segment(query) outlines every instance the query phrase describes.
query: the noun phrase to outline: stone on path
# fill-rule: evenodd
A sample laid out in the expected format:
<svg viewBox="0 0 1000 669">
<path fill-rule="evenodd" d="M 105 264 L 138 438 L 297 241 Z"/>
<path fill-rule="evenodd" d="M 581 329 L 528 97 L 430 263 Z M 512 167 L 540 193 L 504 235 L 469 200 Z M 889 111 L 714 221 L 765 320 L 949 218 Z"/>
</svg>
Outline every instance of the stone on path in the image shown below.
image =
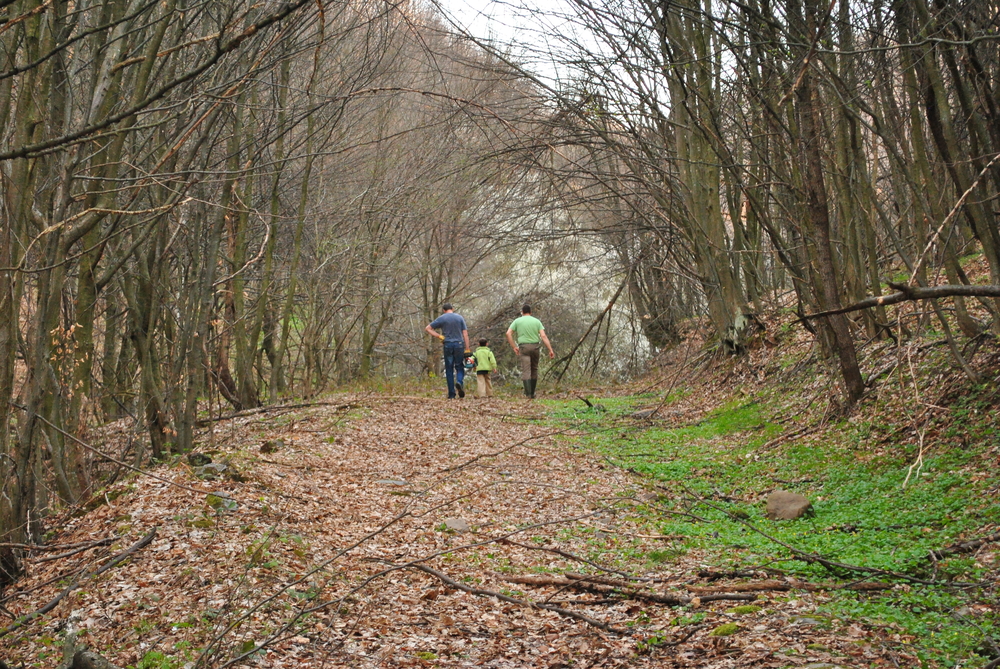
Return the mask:
<svg viewBox="0 0 1000 669">
<path fill-rule="evenodd" d="M 210 462 L 200 466 L 194 467 L 193 471 L 194 475 L 200 479 L 207 480 L 215 480 L 230 468 L 226 464 Z"/>
<path fill-rule="evenodd" d="M 775 520 L 790 520 L 802 517 L 811 508 L 811 502 L 805 496 L 795 493 L 780 490 L 772 493 L 767 500 L 766 514 L 768 519 Z"/>
<path fill-rule="evenodd" d="M 446 529 L 457 532 L 467 532 L 470 530 L 470 526 L 468 522 L 461 518 L 456 518 L 447 518 L 444 522 Z"/>
</svg>

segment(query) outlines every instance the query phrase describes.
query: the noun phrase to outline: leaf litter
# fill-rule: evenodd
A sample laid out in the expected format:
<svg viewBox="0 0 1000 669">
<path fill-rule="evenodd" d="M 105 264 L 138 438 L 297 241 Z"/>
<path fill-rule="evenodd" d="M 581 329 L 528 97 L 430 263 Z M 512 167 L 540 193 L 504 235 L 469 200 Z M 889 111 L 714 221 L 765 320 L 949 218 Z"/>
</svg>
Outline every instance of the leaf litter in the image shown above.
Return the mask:
<svg viewBox="0 0 1000 669">
<path fill-rule="evenodd" d="M 155 540 L 120 564 L 82 583 L 49 612 L 0 638 L 0 658 L 10 664 L 56 666 L 67 621 L 79 627 L 78 639 L 120 667 L 162 656 L 163 666 L 372 667 L 798 667 L 907 666 L 917 661 L 899 649 L 909 641 L 891 632 L 809 615 L 828 596 L 823 591 L 756 591 L 736 601 L 691 595 L 698 585 L 729 585 L 775 578 L 762 573 L 705 578 L 706 565 L 695 551 L 666 562 L 647 559 L 672 541 L 629 510 L 644 490 L 640 479 L 572 446 L 572 436 L 532 422 L 542 409 L 525 401 L 447 402 L 426 397 L 342 396 L 321 406 L 303 407 L 278 419 L 263 413 L 211 425 L 200 437 L 214 461 L 227 464 L 218 477 L 198 478 L 186 459 L 158 466 L 154 473 L 170 482 L 137 475 L 117 483 L 104 493 L 104 503 L 83 516 L 60 518 L 52 544 L 66 545 L 114 539 L 63 559 L 42 561 L 38 552 L 28 559 L 28 573 L 1 596 L 6 630 L 15 618 L 38 611 L 79 575 L 107 561 L 157 527 Z"/>
</svg>

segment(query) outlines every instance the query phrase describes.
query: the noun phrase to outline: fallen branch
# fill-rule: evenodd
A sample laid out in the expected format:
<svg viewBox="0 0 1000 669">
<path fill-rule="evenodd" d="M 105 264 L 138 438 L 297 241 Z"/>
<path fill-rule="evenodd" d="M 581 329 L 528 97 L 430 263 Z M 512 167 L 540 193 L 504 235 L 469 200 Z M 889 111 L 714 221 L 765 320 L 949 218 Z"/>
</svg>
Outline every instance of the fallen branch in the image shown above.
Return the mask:
<svg viewBox="0 0 1000 669">
<path fill-rule="evenodd" d="M 589 582 L 612 586 L 618 588 L 625 588 L 630 589 L 635 587 L 635 582 L 628 580 L 618 579 L 597 575 L 589 575 L 573 572 L 567 572 L 563 575 L 572 580 Z"/>
<path fill-rule="evenodd" d="M 779 436 L 767 442 L 756 449 L 756 452 L 764 451 L 772 447 L 795 438 L 808 435 L 814 433 L 820 429 L 820 427 L 813 427 L 811 428 L 802 428 Z"/>
<path fill-rule="evenodd" d="M 685 586 L 686 591 L 700 595 L 707 594 L 739 592 L 782 591 L 791 590 L 793 586 L 786 582 L 772 580 L 753 583 L 743 583 L 730 585 L 714 586 Z"/>
<path fill-rule="evenodd" d="M 898 292 L 887 295 L 867 298 L 847 307 L 810 314 L 802 316 L 799 320 L 805 320 L 869 309 L 878 306 L 886 306 L 908 301 L 960 296 L 965 297 L 1000 297 L 1000 285 L 943 285 L 931 287 L 922 287 L 893 283 L 889 283 L 890 287 L 895 288 Z"/>
<path fill-rule="evenodd" d="M 92 651 L 86 650 L 76 651 L 73 657 L 73 661 L 69 669 L 118 669 L 117 665 L 112 664 L 107 659 Z"/>
<path fill-rule="evenodd" d="M 561 549 L 525 544 L 507 538 L 500 542 L 530 550 L 547 552 L 561 556 L 590 566 L 606 573 L 611 573 L 625 578 L 632 582 L 651 583 L 662 582 L 662 579 L 646 577 L 639 577 L 633 576 L 625 572 L 608 568 L 600 565 L 592 561 Z"/>
<path fill-rule="evenodd" d="M 562 616 L 576 619 L 604 631 L 622 636 L 626 636 L 630 634 L 629 630 L 616 627 L 581 613 L 550 604 L 531 602 L 508 596 L 498 592 L 472 587 L 458 581 L 437 570 L 422 564 L 409 564 L 408 568 L 422 571 L 436 577 L 449 586 L 467 593 L 482 596 L 493 597 L 502 601 L 521 606 L 546 610 L 554 612 Z"/>
<path fill-rule="evenodd" d="M 638 599 L 673 606 L 682 606 L 690 604 L 696 599 L 705 602 L 722 600 L 743 601 L 754 601 L 757 595 L 747 594 L 712 594 L 694 598 L 681 595 L 666 595 L 636 590 L 631 582 L 597 576 L 588 576 L 580 574 L 568 573 L 560 576 L 518 576 L 502 577 L 506 582 L 543 587 L 557 587 L 584 590 L 601 594 L 607 594 L 618 589 L 621 600 Z"/>
<path fill-rule="evenodd" d="M 100 545 L 105 545 L 114 541 L 116 538 L 107 538 L 101 540 L 85 542 L 78 542 L 66 544 L 54 544 L 50 545 L 36 544 L 10 543 L 0 543 L 0 548 L 11 548 L 35 551 L 52 551 L 66 549 L 73 549 L 82 547 L 87 548 Z"/>
<path fill-rule="evenodd" d="M 518 446 L 547 437 L 565 433 L 568 430 L 557 430 L 532 436 L 511 444 L 497 451 L 476 456 L 458 465 L 439 470 L 436 474 L 440 474 L 462 470 L 482 459 L 497 457 L 504 454 Z"/>
<path fill-rule="evenodd" d="M 689 538 L 682 535 L 655 535 L 639 534 L 624 532 L 616 532 L 614 533 L 641 539 L 670 541 L 685 540 Z"/>
<path fill-rule="evenodd" d="M 939 561 L 946 558 L 951 555 L 967 553 L 977 550 L 985 544 L 993 542 L 1000 542 L 1000 532 L 998 532 L 978 539 L 960 542 L 938 550 L 930 552 L 930 558 L 935 561 Z"/>
<path fill-rule="evenodd" d="M 870 591 L 887 590 L 892 588 L 891 584 L 863 581 L 844 585 L 838 584 L 820 584 L 797 581 L 788 582 L 772 580 L 753 583 L 743 583 L 730 585 L 702 587 L 696 586 L 685 586 L 688 591 L 699 595 L 719 593 L 740 592 L 784 591 L 795 590 L 815 591 L 838 590 Z"/>
<path fill-rule="evenodd" d="M 34 612 L 22 616 L 12 624 L 4 629 L 0 629 L 0 638 L 26 625 L 35 619 L 53 610 L 63 599 L 80 586 L 89 578 L 102 574 L 118 565 L 124 560 L 151 542 L 155 536 L 158 528 L 154 527 L 148 534 L 124 551 L 115 556 L 112 560 L 98 568 L 83 575 L 64 589 L 44 606 Z"/>
<path fill-rule="evenodd" d="M 833 589 L 839 589 L 857 591 L 861 592 L 887 590 L 892 589 L 893 585 L 885 583 L 861 581 L 832 588 Z"/>
<path fill-rule="evenodd" d="M 65 581 L 85 571 L 85 567 L 66 572 L 58 573 L 48 579 L 29 588 L 23 590 L 19 590 L 7 593 L 0 600 L 0 609 L 7 613 L 6 609 L 2 609 L 2 605 L 9 601 L 42 589 L 58 581 Z M 12 620 L 18 617 L 15 615 L 9 615 Z"/>
<path fill-rule="evenodd" d="M 109 545 L 118 539 L 116 537 L 108 537 L 108 538 L 86 543 L 66 552 L 55 555 L 47 556 L 38 558 L 35 562 L 44 562 L 57 560 L 72 556 L 95 547 Z"/>
<path fill-rule="evenodd" d="M 752 578 L 758 576 L 758 571 L 739 570 L 720 572 L 722 571 L 702 570 L 697 573 L 699 577 L 712 581 L 724 578 Z"/>
<path fill-rule="evenodd" d="M 204 427 L 213 423 L 232 419 L 277 411 L 316 407 L 319 406 L 329 406 L 333 407 L 337 410 L 347 410 L 358 407 L 358 404 L 348 403 L 339 403 L 324 401 L 319 401 L 315 402 L 305 402 L 292 404 L 274 405 L 265 406 L 256 408 L 233 412 L 214 417 L 206 418 L 195 421 L 195 427 Z"/>
</svg>

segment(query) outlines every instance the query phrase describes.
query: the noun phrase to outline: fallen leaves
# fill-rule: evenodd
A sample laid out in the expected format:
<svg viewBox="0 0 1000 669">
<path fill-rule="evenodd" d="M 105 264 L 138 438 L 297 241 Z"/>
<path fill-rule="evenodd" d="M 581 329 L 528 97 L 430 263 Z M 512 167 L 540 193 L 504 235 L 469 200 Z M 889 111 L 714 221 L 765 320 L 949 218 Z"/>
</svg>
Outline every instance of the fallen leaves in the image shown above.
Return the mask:
<svg viewBox="0 0 1000 669">
<path fill-rule="evenodd" d="M 148 652 L 162 652 L 180 662 L 221 667 L 234 660 L 271 667 L 537 666 L 632 667 L 762 667 L 830 661 L 853 667 L 858 640 L 871 638 L 872 630 L 792 624 L 791 615 L 805 615 L 817 593 L 799 591 L 797 607 L 769 598 L 768 592 L 798 587 L 789 581 L 776 588 L 726 582 L 741 575 L 697 576 L 702 567 L 695 553 L 666 564 L 647 563 L 643 557 L 668 539 L 622 514 L 615 501 L 638 500 L 642 485 L 629 474 L 555 441 L 556 433 L 532 424 L 537 408 L 524 402 L 440 402 L 424 398 L 341 397 L 276 416 L 263 412 L 211 424 L 213 446 L 246 477 L 245 481 L 220 480 L 212 493 L 221 503 L 211 506 L 184 462 L 156 469 L 159 479 L 138 478 L 115 485 L 116 496 L 84 517 L 66 519 L 57 544 L 93 547 L 55 561 L 29 560 L 29 574 L 6 593 L 2 604 L 18 616 L 37 609 L 61 589 L 57 581 L 98 567 L 156 525 L 161 529 L 148 547 L 68 596 L 54 611 L 4 639 L 6 662 L 44 663 L 66 615 L 80 610 L 85 642 L 119 664 L 135 664 Z M 755 601 L 761 609 L 743 614 L 730 613 L 725 597 Z M 709 635 L 728 624 L 737 629 L 723 638 Z M 261 458 L 260 443 L 282 444 Z M 118 538 L 112 547 L 100 544 L 109 534 Z M 808 643 L 819 643 L 828 651 L 810 651 Z"/>
</svg>

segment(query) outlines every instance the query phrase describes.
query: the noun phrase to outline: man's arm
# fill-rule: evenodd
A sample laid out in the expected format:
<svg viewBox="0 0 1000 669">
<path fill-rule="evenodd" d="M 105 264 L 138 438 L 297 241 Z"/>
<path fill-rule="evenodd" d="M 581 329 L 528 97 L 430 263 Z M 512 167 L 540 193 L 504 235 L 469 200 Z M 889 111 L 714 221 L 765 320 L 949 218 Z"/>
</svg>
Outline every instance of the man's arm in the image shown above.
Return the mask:
<svg viewBox="0 0 1000 669">
<path fill-rule="evenodd" d="M 432 328 L 429 323 L 425 328 L 427 332 L 436 338 L 443 340 L 445 339 L 444 335 L 438 333 Z"/>
<path fill-rule="evenodd" d="M 508 328 L 506 332 L 506 338 L 513 350 L 516 356 L 519 354 L 519 350 L 517 344 L 514 342 L 512 329 Z"/>
<path fill-rule="evenodd" d="M 548 350 L 549 355 L 550 359 L 554 357 L 554 352 L 550 342 L 547 337 L 543 328 L 539 333 L 541 341 L 544 343 Z"/>
<path fill-rule="evenodd" d="M 462 334 L 464 339 L 465 347 L 465 351 L 471 351 L 469 336 L 467 330 L 463 329 Z"/>
</svg>

